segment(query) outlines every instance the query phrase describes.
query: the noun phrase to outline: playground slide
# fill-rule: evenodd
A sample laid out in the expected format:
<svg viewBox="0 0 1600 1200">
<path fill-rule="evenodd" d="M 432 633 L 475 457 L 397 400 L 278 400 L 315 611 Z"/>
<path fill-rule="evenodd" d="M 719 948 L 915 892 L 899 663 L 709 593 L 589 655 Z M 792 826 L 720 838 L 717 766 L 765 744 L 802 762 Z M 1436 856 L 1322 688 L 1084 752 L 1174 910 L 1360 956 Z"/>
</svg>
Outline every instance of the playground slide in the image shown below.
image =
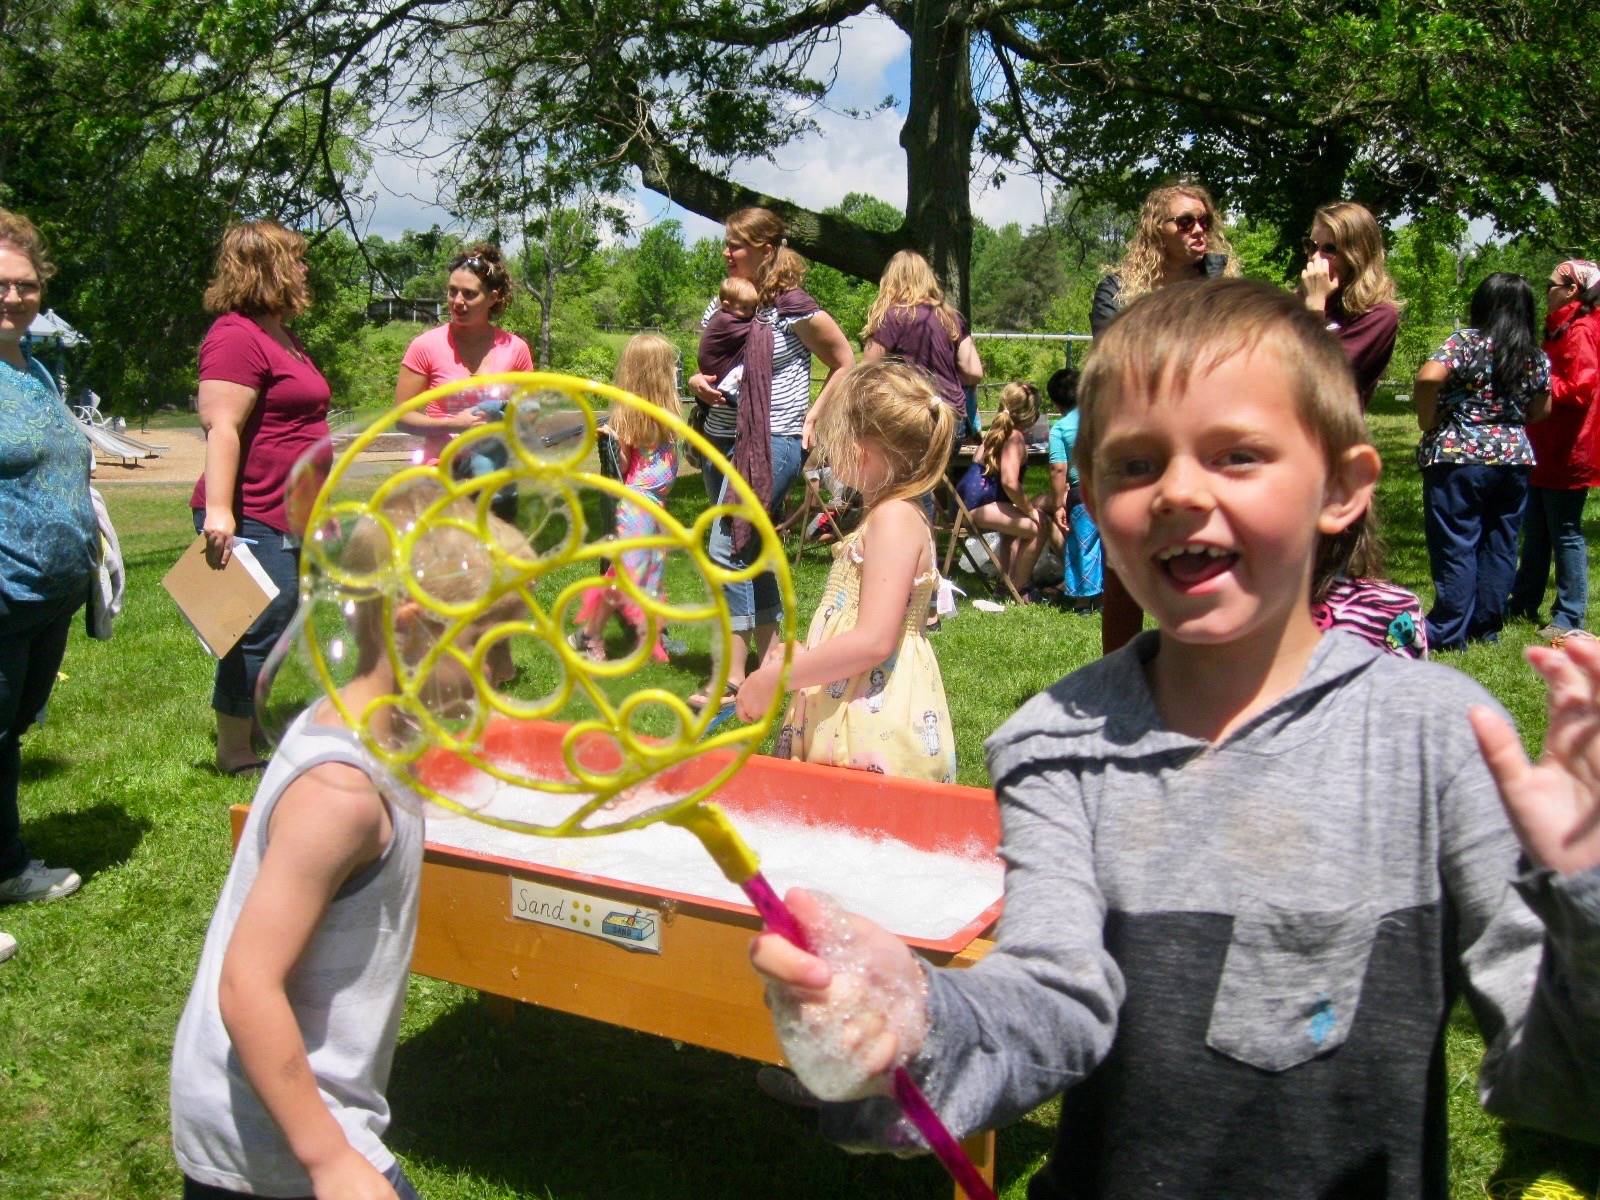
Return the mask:
<svg viewBox="0 0 1600 1200">
<path fill-rule="evenodd" d="M 156 457 L 164 447 L 151 445 L 104 427 L 94 425 L 79 418 L 75 418 L 98 453 L 109 458 L 119 458 L 125 461 Z"/>
</svg>

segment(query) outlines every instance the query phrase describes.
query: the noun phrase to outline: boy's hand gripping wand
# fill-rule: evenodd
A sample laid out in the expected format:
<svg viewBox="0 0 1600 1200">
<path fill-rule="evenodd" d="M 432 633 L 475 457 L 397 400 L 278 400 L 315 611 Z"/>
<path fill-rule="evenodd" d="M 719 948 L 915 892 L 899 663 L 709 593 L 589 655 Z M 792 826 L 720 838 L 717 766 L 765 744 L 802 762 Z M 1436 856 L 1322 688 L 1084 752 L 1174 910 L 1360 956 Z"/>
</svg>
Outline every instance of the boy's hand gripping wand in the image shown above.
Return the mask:
<svg viewBox="0 0 1600 1200">
<path fill-rule="evenodd" d="M 358 434 L 336 460 L 327 446 L 302 458 L 288 484 L 291 521 L 303 516 L 302 603 L 291 633 L 321 688 L 379 765 L 444 810 L 519 833 L 543 837 L 596 836 L 665 821 L 694 832 L 729 880 L 740 886 L 768 928 L 808 951 L 808 938 L 722 810 L 707 800 L 762 742 L 779 710 L 794 646 L 795 599 L 785 554 L 759 497 L 710 443 L 674 415 L 616 388 L 563 375 L 518 373 L 469 379 L 417 396 Z M 753 723 L 713 729 L 715 706 L 695 712 L 674 691 L 641 685 L 614 701 L 603 685 L 646 668 L 664 623 L 708 624 L 718 664 L 709 695 L 724 693 L 734 637 L 722 587 L 766 571 L 775 573 L 783 602 L 783 675 L 770 709 Z M 586 466 L 596 447 L 595 401 L 640 409 L 723 471 L 737 502 L 712 505 L 687 527 L 654 500 Z M 437 399 L 456 407 L 502 401 L 497 415 L 452 440 L 436 465 L 401 465 L 374 484 L 370 463 L 400 419 Z M 643 616 L 634 651 L 611 662 L 593 662 L 568 644 L 562 632 L 585 591 L 614 588 Z M 905 1114 L 971 1200 L 994 1200 L 992 1191 L 903 1067 L 894 1069 L 891 1089 Z M 338 690 L 351 657 L 338 632 L 377 615 L 396 690 L 353 710 Z M 694 602 L 676 605 L 641 588 L 622 564 L 627 551 L 682 551 L 703 585 Z M 725 516 L 751 522 L 760 550 L 751 565 L 732 571 L 712 561 L 706 548 L 712 524 Z M 462 568 L 483 581 L 468 598 L 440 596 L 436 553 L 418 553 L 441 532 L 474 549 Z M 591 533 L 583 502 L 585 492 L 636 506 L 654 520 L 655 532 L 620 538 L 609 528 Z M 560 738 L 560 766 L 519 761 L 513 729 L 518 722 L 572 720 Z M 494 811 L 498 783 L 540 794 L 539 820 L 519 819 Z M 363 522 L 385 553 L 354 568 L 346 548 Z M 418 487 L 426 493 L 403 528 L 389 517 L 397 494 Z M 496 684 L 488 660 L 518 646 L 516 681 Z M 472 477 L 465 467 L 483 452 L 501 467 Z M 619 564 L 613 579 L 600 580 L 592 571 L 603 558 Z M 507 511 L 507 497 L 518 515 L 514 533 L 491 514 Z M 290 645 L 287 637 L 263 677 L 271 680 Z"/>
</svg>

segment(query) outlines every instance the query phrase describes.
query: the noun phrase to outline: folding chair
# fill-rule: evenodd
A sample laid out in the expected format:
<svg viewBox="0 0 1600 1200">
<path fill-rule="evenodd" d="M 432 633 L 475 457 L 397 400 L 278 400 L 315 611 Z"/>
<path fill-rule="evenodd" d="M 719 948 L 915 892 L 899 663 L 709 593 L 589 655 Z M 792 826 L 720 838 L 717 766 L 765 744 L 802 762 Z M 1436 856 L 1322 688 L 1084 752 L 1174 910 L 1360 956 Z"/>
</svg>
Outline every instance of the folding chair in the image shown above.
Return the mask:
<svg viewBox="0 0 1600 1200">
<path fill-rule="evenodd" d="M 953 484 L 946 477 L 941 479 L 936 491 L 947 495 L 953 502 L 955 514 L 949 529 L 949 535 L 941 573 L 945 578 L 950 576 L 962 543 L 963 527 L 970 528 L 976 536 L 976 540 L 996 570 L 996 577 L 1000 580 L 1015 602 L 1022 605 L 1023 599 L 986 539 L 973 521 L 970 512 Z M 993 583 L 979 571 L 979 575 L 992 592 L 996 591 Z"/>
</svg>

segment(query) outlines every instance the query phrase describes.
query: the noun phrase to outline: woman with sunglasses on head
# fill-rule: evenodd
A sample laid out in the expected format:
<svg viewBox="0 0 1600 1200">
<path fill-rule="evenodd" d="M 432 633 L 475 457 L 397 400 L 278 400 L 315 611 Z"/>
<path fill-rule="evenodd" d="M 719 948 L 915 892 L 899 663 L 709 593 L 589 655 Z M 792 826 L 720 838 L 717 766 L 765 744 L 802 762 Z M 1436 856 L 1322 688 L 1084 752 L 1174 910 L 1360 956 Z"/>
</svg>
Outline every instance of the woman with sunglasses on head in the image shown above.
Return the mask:
<svg viewBox="0 0 1600 1200">
<path fill-rule="evenodd" d="M 1508 604 L 1508 615 L 1537 620 L 1554 558 L 1556 593 L 1549 623 L 1540 628 L 1537 636 L 1557 643 L 1571 636 L 1589 636 L 1583 628 L 1587 602 L 1588 560 L 1581 518 L 1588 490 L 1600 481 L 1600 354 L 1600 265 L 1583 259 L 1560 262 L 1548 278 L 1545 351 L 1550 361 L 1550 418 L 1528 428 L 1536 460 L 1523 519 L 1521 557 Z"/>
<path fill-rule="evenodd" d="M 473 376 L 535 369 L 534 359 L 524 339 L 493 324 L 511 299 L 512 282 L 498 247 L 480 243 L 456 255 L 450 264 L 447 284 L 448 322 L 422 333 L 409 344 L 400 366 L 395 393 L 397 405 L 444 384 Z M 492 414 L 460 395 L 430 401 L 421 412 L 408 414 L 398 423 L 424 439 L 424 462 L 435 463 L 453 436 L 482 423 Z M 477 468 L 493 465 L 475 461 Z"/>
<path fill-rule="evenodd" d="M 0 208 L 0 531 L 0 715 L 0 903 L 58 899 L 74 892 L 81 880 L 71 868 L 51 868 L 31 856 L 22 839 L 19 806 L 21 765 L 19 740 L 40 714 L 56 681 L 74 615 L 86 601 L 99 558 L 100 539 L 89 491 L 90 447 L 68 410 L 48 369 L 26 351 L 25 337 L 42 304 L 45 281 L 53 272 L 42 237 L 27 217 Z M 13 956 L 17 945 L 13 936 L 0 931 L 0 962 Z"/>
<path fill-rule="evenodd" d="M 1305 249 L 1308 261 L 1301 275 L 1300 293 L 1311 311 L 1323 316 L 1349 358 L 1356 377 L 1360 403 L 1364 413 L 1390 361 L 1395 343 L 1400 307 L 1393 280 L 1387 271 L 1382 231 L 1371 212 L 1355 202 L 1337 202 L 1317 208 Z"/>
<path fill-rule="evenodd" d="M 1175 282 L 1240 275 L 1238 262 L 1224 232 L 1222 218 L 1208 190 L 1196 183 L 1181 182 L 1152 189 L 1145 199 L 1137 225 L 1120 264 L 1106 274 L 1095 291 L 1091 308 L 1091 331 L 1097 338 L 1123 308 L 1142 296 Z M 1110 654 L 1139 633 L 1144 615 L 1107 561 L 1102 572 L 1102 653 Z"/>
</svg>

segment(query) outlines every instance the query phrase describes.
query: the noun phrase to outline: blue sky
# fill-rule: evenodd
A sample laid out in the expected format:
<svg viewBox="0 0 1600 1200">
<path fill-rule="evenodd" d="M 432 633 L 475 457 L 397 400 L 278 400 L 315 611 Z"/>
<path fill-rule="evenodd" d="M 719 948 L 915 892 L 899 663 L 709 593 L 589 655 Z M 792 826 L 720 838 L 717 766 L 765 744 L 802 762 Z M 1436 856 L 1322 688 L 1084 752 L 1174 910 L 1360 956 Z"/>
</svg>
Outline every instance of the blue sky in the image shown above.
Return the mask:
<svg viewBox="0 0 1600 1200">
<path fill-rule="evenodd" d="M 909 83 L 909 42 L 888 19 L 872 13 L 851 20 L 839 41 L 837 81 L 824 108 L 814 113 L 820 132 L 784 148 L 769 161 L 738 164 L 732 173 L 736 181 L 817 209 L 836 203 L 851 191 L 867 191 L 899 207 L 905 202 L 905 162 L 898 143 Z M 378 193 L 368 231 L 390 238 L 409 228 L 454 227 L 448 213 L 431 202 L 436 192 L 431 178 L 409 157 L 379 156 L 366 190 Z M 1036 181 L 1014 177 L 997 189 L 980 177 L 972 184 L 975 213 L 993 225 L 1016 221 L 1027 227 L 1043 218 L 1046 199 Z M 720 235 L 720 226 L 671 203 L 665 196 L 639 189 L 632 203 L 636 227 L 667 218 L 681 220 L 688 240 Z M 887 95 L 894 95 L 898 107 L 861 121 L 842 115 L 841 108 L 871 109 Z M 832 54 L 824 52 L 812 66 L 820 73 L 832 68 Z M 443 152 L 445 143 L 435 140 L 428 148 Z"/>
</svg>

